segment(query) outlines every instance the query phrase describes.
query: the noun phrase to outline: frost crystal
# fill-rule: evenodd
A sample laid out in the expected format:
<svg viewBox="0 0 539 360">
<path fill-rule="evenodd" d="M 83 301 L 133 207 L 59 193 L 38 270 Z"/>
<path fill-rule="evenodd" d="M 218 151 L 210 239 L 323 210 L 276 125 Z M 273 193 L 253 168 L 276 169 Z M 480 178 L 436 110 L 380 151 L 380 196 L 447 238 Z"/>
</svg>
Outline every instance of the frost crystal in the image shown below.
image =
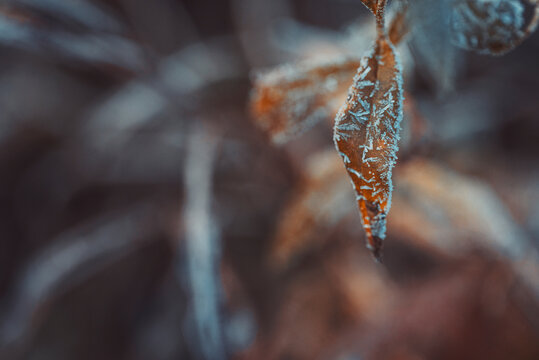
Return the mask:
<svg viewBox="0 0 539 360">
<path fill-rule="evenodd" d="M 367 234 L 368 248 L 372 250 L 376 258 L 380 259 L 382 241 L 385 237 L 386 227 L 386 216 L 391 204 L 392 183 L 391 176 L 397 157 L 400 123 L 402 119 L 403 103 L 402 75 L 401 68 L 393 47 L 384 36 L 380 36 L 370 54 L 363 58 L 348 94 L 348 98 L 336 117 L 334 132 L 334 142 L 343 160 L 357 194 L 357 198 L 363 225 Z"/>
</svg>

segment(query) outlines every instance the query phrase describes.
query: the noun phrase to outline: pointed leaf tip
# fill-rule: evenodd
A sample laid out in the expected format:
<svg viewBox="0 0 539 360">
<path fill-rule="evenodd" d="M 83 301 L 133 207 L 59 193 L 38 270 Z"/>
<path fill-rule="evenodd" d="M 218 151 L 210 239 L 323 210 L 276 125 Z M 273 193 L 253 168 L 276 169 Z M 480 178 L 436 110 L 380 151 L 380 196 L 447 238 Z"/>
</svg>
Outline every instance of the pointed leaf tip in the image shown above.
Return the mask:
<svg viewBox="0 0 539 360">
<path fill-rule="evenodd" d="M 372 241 L 373 239 L 373 243 L 372 247 L 368 246 L 371 251 L 375 260 L 379 263 L 382 264 L 384 263 L 383 258 L 382 247 L 383 249 L 383 240 L 377 236 L 373 236 Z"/>
</svg>

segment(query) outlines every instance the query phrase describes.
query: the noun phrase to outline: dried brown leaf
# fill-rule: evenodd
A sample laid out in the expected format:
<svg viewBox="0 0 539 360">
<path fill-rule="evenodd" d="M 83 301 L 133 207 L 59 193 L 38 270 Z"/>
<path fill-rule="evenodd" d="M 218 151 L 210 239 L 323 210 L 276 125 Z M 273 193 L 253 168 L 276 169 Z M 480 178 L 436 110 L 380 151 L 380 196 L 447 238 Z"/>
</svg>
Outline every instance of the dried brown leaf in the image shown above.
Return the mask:
<svg viewBox="0 0 539 360">
<path fill-rule="evenodd" d="M 431 252 L 452 256 L 459 256 L 478 247 L 485 249 L 509 261 L 525 283 L 539 295 L 539 279 L 532 274 L 538 273 L 539 263 L 539 254 L 533 245 L 533 241 L 514 220 L 510 211 L 492 188 L 488 184 L 477 179 L 467 177 L 437 163 L 423 160 L 413 160 L 400 167 L 396 181 L 398 190 L 393 202 L 393 212 L 398 215 L 391 218 L 387 227 L 393 231 L 408 239 L 416 246 Z"/>
<path fill-rule="evenodd" d="M 321 243 L 336 226 L 349 214 L 353 214 L 355 209 L 353 190 L 348 185 L 348 180 L 342 171 L 342 163 L 335 154 L 334 149 L 328 149 L 310 157 L 307 163 L 303 181 L 299 185 L 296 195 L 291 199 L 282 213 L 273 242 L 269 260 L 271 267 L 277 270 L 283 269 L 298 255 L 310 248 Z"/>
<path fill-rule="evenodd" d="M 355 78 L 346 102 L 337 115 L 334 132 L 334 141 L 355 188 L 363 225 L 367 235 L 367 247 L 372 250 L 375 257 L 380 260 L 382 241 L 385 237 L 386 225 L 386 216 L 391 204 L 392 183 L 391 178 L 392 169 L 396 161 L 397 145 L 403 108 L 402 71 L 393 47 L 385 36 L 379 36 L 371 54 L 364 58 Z"/>
<path fill-rule="evenodd" d="M 284 143 L 294 136 L 307 130 L 319 121 L 332 117 L 335 104 L 341 93 L 345 93 L 352 81 L 352 77 L 360 63 L 359 59 L 344 59 L 344 60 L 312 65 L 285 65 L 259 77 L 255 82 L 255 88 L 251 97 L 251 112 L 257 124 L 265 130 L 275 143 Z"/>
</svg>

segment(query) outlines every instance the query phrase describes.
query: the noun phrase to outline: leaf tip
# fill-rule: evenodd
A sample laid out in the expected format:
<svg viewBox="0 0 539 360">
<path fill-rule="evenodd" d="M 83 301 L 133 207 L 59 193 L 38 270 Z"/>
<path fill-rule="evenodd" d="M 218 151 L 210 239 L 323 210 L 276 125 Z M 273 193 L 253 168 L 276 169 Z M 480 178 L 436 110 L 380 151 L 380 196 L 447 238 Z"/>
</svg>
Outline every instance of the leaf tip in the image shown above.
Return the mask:
<svg viewBox="0 0 539 360">
<path fill-rule="evenodd" d="M 382 257 L 383 251 L 382 253 L 383 247 L 383 239 L 380 237 L 374 235 L 369 239 L 367 247 L 371 252 L 374 258 L 378 263 L 383 264 L 383 255 Z"/>
</svg>

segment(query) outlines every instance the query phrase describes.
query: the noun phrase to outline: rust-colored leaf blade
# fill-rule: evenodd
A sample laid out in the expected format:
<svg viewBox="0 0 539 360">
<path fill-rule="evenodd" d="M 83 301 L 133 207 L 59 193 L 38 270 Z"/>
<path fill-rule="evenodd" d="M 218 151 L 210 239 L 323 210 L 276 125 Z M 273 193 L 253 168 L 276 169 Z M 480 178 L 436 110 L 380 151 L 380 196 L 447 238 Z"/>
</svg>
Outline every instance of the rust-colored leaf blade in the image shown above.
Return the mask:
<svg viewBox="0 0 539 360">
<path fill-rule="evenodd" d="M 381 258 L 381 248 L 386 229 L 386 216 L 391 204 L 392 185 L 391 174 L 396 161 L 397 145 L 403 108 L 402 72 L 394 49 L 387 38 L 380 35 L 371 54 L 364 58 L 355 78 L 346 102 L 337 115 L 334 130 L 334 139 L 336 147 L 343 160 L 356 192 L 363 225 L 367 236 L 367 246 L 379 261 Z"/>
<path fill-rule="evenodd" d="M 274 142 L 283 143 L 305 131 L 321 120 L 331 118 L 338 105 L 334 102 L 339 100 L 339 94 L 344 94 L 352 82 L 352 78 L 360 63 L 359 59 L 344 59 L 342 60 L 313 65 L 286 65 L 258 77 L 255 82 L 255 88 L 251 97 L 250 110 L 257 124 L 268 133 Z"/>
</svg>

